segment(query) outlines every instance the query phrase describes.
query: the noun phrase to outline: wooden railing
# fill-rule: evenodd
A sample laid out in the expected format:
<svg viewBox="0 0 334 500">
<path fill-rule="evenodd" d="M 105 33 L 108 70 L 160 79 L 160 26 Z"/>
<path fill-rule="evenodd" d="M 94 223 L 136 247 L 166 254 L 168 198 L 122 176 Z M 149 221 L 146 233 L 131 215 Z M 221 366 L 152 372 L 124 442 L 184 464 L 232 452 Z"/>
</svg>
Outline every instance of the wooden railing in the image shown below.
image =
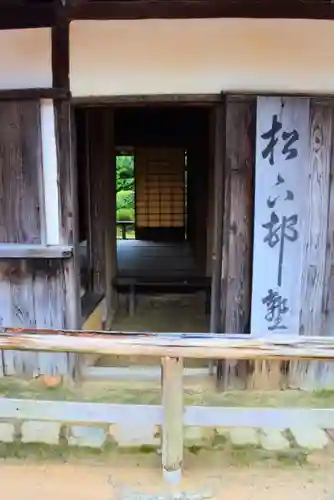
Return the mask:
<svg viewBox="0 0 334 500">
<path fill-rule="evenodd" d="M 162 358 L 162 405 L 123 405 L 115 404 L 30 401 L 5 399 L 0 403 L 0 418 L 26 418 L 40 420 L 60 420 L 64 422 L 125 423 L 133 424 L 133 414 L 138 422 L 146 422 L 162 426 L 162 463 L 164 476 L 170 484 L 180 481 L 183 458 L 183 425 L 191 425 L 213 427 L 242 426 L 251 427 L 286 428 L 299 426 L 301 422 L 308 422 L 321 428 L 333 428 L 334 416 L 334 409 L 240 408 L 184 406 L 182 381 L 183 375 L 183 358 L 274 360 L 334 360 L 334 338 L 289 336 L 277 335 L 267 338 L 250 335 L 187 334 L 124 333 L 14 329 L 0 329 L 0 349 L 10 350 L 68 352 L 83 354 L 111 354 L 115 355 L 156 356 Z"/>
</svg>

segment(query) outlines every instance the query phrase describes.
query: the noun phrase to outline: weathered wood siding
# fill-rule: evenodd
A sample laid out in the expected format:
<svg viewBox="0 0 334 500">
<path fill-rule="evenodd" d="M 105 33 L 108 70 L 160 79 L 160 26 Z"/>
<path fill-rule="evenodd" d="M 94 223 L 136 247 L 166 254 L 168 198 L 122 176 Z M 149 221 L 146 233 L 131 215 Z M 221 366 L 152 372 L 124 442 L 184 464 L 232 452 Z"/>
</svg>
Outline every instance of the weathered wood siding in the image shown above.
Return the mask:
<svg viewBox="0 0 334 500">
<path fill-rule="evenodd" d="M 308 336 L 315 335 L 333 335 L 333 266 L 334 242 L 333 209 L 334 205 L 333 178 L 333 105 L 330 100 L 311 99 L 309 105 L 309 113 L 306 114 L 306 100 L 301 98 L 291 98 L 285 101 L 281 114 L 273 109 L 270 114 L 270 104 L 275 106 L 280 98 L 259 98 L 258 110 L 257 151 L 254 251 L 252 325 L 252 333 L 265 331 L 265 325 L 263 318 L 275 319 L 276 315 L 281 312 L 280 322 L 274 322 L 276 329 L 267 328 L 269 336 L 278 333 L 297 333 Z M 279 269 L 271 257 L 275 246 L 280 248 L 280 243 L 263 251 L 264 244 L 262 231 L 269 228 L 263 227 L 262 220 L 266 203 L 271 211 L 282 208 L 277 197 L 281 193 L 271 193 L 272 185 L 277 188 L 284 187 L 284 205 L 294 205 L 292 211 L 280 213 L 276 210 L 277 216 L 297 214 L 296 224 L 290 227 L 284 247 L 284 261 L 282 266 L 281 285 L 277 284 L 280 291 L 276 298 L 288 299 L 285 303 L 276 303 L 270 313 L 260 315 L 259 287 L 273 279 L 272 273 L 278 276 Z M 276 383 L 296 387 L 312 389 L 334 386 L 334 366 L 332 362 L 303 362 L 285 364 L 284 370 L 276 363 L 268 362 L 260 367 L 258 375 L 265 377 L 276 372 Z M 300 137 L 289 147 L 296 147 L 298 154 L 291 169 L 291 160 L 282 162 L 278 157 L 271 165 L 267 164 L 266 171 L 262 168 L 264 160 L 269 160 L 271 156 L 263 157 L 263 132 L 271 127 L 261 127 L 261 120 L 276 114 L 283 127 L 273 139 L 279 139 L 274 144 L 273 154 L 277 154 L 281 139 L 280 134 L 289 125 L 287 132 L 298 131 Z M 276 220 L 276 225 L 272 226 L 271 237 L 282 236 L 280 229 L 280 222 Z M 284 113 L 290 114 L 290 118 L 285 122 Z M 297 239 L 293 242 L 289 237 L 297 234 Z"/>
<path fill-rule="evenodd" d="M 326 247 L 326 264 L 325 285 L 323 299 L 323 324 L 322 329 L 325 336 L 334 336 L 334 108 L 331 104 L 332 128 L 330 158 L 329 188 L 328 221 Z"/>
<path fill-rule="evenodd" d="M 9 325 L 20 328 L 29 326 L 33 328 L 58 328 L 65 327 L 64 315 L 65 305 L 63 268 L 61 261 L 49 261 L 39 260 L 21 261 L 14 260 L 1 263 L 0 267 L 1 307 L 1 322 L 3 326 Z M 3 353 L 4 364 L 3 369 L 4 375 L 22 374 L 29 376 L 44 374 L 67 373 L 67 353 L 25 353 L 18 351 L 9 351 Z"/>
<path fill-rule="evenodd" d="M 74 243 L 73 222 L 75 215 L 73 208 L 74 197 L 73 184 L 68 181 L 73 172 L 70 155 L 70 139 L 69 116 L 70 108 L 60 105 L 60 114 L 55 116 L 52 102 L 32 101 L 0 102 L 0 204 L 0 243 L 13 243 L 18 245 L 24 243 L 37 244 Z M 29 326 L 37 328 L 68 328 L 80 326 L 75 319 L 75 283 L 73 259 L 34 259 L 2 259 L 0 263 L 0 325 L 20 328 Z M 7 375 L 69 374 L 72 370 L 74 356 L 63 353 L 24 353 L 17 351 L 9 351 L 2 354 L 0 360 L 0 373 Z M 56 194 L 60 193 L 62 201 L 60 214 L 53 197 L 47 196 L 52 192 Z M 47 103 L 47 118 L 43 111 Z M 61 189 L 57 186 L 60 178 Z"/>
<path fill-rule="evenodd" d="M 309 130 L 310 144 L 309 161 L 307 167 L 307 186 L 305 194 L 305 210 L 303 244 L 300 318 L 299 330 L 301 335 L 332 335 L 327 326 L 327 316 L 333 305 L 328 304 L 328 292 L 330 283 L 331 255 L 334 249 L 330 241 L 332 237 L 329 233 L 332 223 L 330 216 L 330 194 L 332 190 L 331 161 L 333 108 L 328 102 L 311 101 Z M 334 384 L 334 371 L 331 363 L 311 362 L 297 362 L 291 364 L 290 373 L 291 383 L 298 386 L 313 388 L 321 387 Z"/>
<path fill-rule="evenodd" d="M 0 205 L 0 243 L 41 243 L 40 224 L 39 213 L 40 209 L 39 188 L 39 172 L 42 160 L 41 151 L 40 112 L 40 103 L 36 101 L 24 101 L 20 102 L 0 102 Z"/>
</svg>

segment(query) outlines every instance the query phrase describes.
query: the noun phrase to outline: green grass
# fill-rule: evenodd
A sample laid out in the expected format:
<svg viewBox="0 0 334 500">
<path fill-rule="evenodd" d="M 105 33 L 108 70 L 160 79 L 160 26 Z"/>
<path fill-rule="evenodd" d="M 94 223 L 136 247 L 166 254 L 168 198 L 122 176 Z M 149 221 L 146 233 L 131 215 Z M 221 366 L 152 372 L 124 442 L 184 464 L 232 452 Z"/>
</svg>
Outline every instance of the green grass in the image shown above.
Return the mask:
<svg viewBox="0 0 334 500">
<path fill-rule="evenodd" d="M 107 403 L 142 404 L 161 404 L 161 393 L 159 381 L 112 381 L 88 382 L 72 387 L 61 386 L 54 388 L 46 388 L 39 380 L 23 380 L 7 377 L 0 380 L 0 396 L 11 398 L 45 400 L 84 401 Z M 185 405 L 236 407 L 262 407 L 281 408 L 285 407 L 310 408 L 334 408 L 334 391 L 320 391 L 308 392 L 296 390 L 274 391 L 243 391 L 217 392 L 211 380 L 204 380 L 195 384 L 191 382 L 185 384 L 184 395 Z"/>
</svg>

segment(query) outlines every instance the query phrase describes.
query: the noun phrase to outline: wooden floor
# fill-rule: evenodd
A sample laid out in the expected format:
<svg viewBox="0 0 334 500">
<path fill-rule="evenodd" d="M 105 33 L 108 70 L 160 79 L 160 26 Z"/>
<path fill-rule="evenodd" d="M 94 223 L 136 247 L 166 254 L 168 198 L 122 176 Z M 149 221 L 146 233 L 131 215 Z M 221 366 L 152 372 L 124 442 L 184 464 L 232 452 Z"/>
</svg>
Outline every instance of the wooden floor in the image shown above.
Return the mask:
<svg viewBox="0 0 334 500">
<path fill-rule="evenodd" d="M 196 276 L 196 262 L 190 247 L 187 242 L 177 243 L 158 243 L 128 239 L 130 240 L 117 240 L 117 252 L 118 274 L 120 276 L 143 277 L 157 276 L 169 278 L 173 278 L 192 277 Z"/>
</svg>

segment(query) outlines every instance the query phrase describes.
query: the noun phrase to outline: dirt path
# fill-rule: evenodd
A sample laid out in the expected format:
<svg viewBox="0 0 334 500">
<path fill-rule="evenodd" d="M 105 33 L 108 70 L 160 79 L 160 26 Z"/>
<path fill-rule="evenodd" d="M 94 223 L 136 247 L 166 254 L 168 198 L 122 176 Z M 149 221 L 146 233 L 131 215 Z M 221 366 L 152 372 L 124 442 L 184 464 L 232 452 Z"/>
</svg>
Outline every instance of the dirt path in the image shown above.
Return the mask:
<svg viewBox="0 0 334 500">
<path fill-rule="evenodd" d="M 156 469 L 137 466 L 133 463 L 130 467 L 126 467 L 121 463 L 112 467 L 96 464 L 51 464 L 45 465 L 20 462 L 8 463 L 4 461 L 0 466 L 0 500 L 109 500 L 116 499 L 117 495 L 109 483 L 110 476 L 116 484 L 126 484 L 131 485 L 131 490 L 146 493 L 163 493 L 159 471 Z M 287 498 L 297 498 L 302 496 L 304 500 L 334 500 L 334 468 L 324 468 L 294 468 L 285 470 L 256 467 L 257 468 L 239 468 L 229 467 L 207 471 L 201 468 L 193 468 L 185 473 L 184 490 L 195 492 L 200 490 L 204 491 L 205 487 L 215 487 L 216 493 L 212 500 L 283 500 Z M 134 495 L 127 495 L 125 500 L 136 500 Z M 216 477 L 210 480 L 208 475 Z"/>
</svg>

